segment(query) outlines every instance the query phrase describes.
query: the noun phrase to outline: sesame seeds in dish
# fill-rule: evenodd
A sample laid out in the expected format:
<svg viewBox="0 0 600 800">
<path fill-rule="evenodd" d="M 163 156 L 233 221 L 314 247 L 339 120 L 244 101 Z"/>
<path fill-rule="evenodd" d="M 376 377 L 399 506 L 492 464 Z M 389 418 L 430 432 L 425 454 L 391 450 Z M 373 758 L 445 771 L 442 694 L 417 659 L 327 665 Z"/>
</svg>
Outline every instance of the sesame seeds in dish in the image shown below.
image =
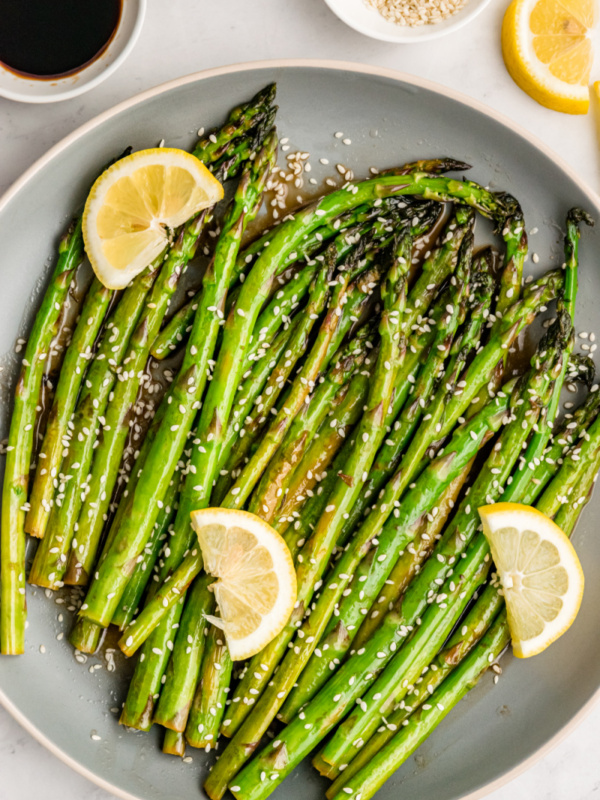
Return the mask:
<svg viewBox="0 0 600 800">
<path fill-rule="evenodd" d="M 469 0 L 364 0 L 367 6 L 374 8 L 387 20 L 401 26 L 415 27 L 424 25 L 437 23 L 450 17 L 463 8 Z"/>
</svg>

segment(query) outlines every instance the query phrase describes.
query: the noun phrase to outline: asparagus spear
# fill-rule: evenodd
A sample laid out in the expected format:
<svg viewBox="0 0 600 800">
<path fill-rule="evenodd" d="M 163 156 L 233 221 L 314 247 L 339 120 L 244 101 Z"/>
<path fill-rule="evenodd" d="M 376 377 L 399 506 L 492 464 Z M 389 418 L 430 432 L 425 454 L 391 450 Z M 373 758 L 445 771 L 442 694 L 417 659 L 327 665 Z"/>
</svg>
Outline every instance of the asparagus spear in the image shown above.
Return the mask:
<svg viewBox="0 0 600 800">
<path fill-rule="evenodd" d="M 543 416 L 541 422 L 530 443 L 514 479 L 518 486 L 513 490 L 520 493 L 524 492 L 531 479 L 536 462 L 548 443 L 559 406 L 561 392 L 568 369 L 569 360 L 574 344 L 574 334 L 573 331 L 566 347 L 562 371 L 557 380 L 553 396 L 546 412 Z M 566 317 L 563 325 L 574 328 L 575 305 L 578 283 L 578 249 L 580 233 L 578 225 L 583 221 L 592 226 L 594 221 L 582 209 L 574 208 L 568 212 L 566 224 L 565 249 L 565 280 L 564 293 L 558 304 L 558 312 Z"/>
<path fill-rule="evenodd" d="M 185 732 L 186 741 L 193 747 L 204 747 L 208 753 L 216 744 L 220 725 L 223 716 L 232 669 L 232 662 L 221 631 L 211 624 L 208 636 L 201 671 L 201 675 L 190 711 Z"/>
<path fill-rule="evenodd" d="M 570 504 L 570 496 L 575 490 L 582 472 L 597 461 L 600 432 L 600 416 L 597 416 L 587 430 L 584 436 L 568 453 L 565 457 L 560 470 L 550 482 L 536 506 L 543 513 L 550 517 L 554 517 L 563 504 Z"/>
<path fill-rule="evenodd" d="M 248 101 L 236 107 L 230 111 L 225 125 L 217 129 L 198 141 L 193 151 L 193 155 L 206 164 L 213 164 L 223 157 L 227 157 L 231 142 L 247 133 L 264 119 L 273 107 L 276 94 L 276 83 L 271 83 L 262 89 Z"/>
<path fill-rule="evenodd" d="M 185 225 L 175 244 L 170 249 L 127 345 L 127 351 L 121 363 L 122 369 L 107 405 L 104 420 L 101 424 L 102 433 L 95 454 L 90 446 L 85 457 L 79 456 L 80 473 L 87 476 L 85 498 L 76 508 L 69 525 L 63 514 L 59 537 L 54 535 L 47 549 L 39 550 L 32 572 L 36 583 L 54 588 L 61 582 L 67 565 L 67 554 L 70 549 L 75 527 L 77 531 L 76 539 L 91 543 L 92 548 L 99 541 L 117 477 L 129 430 L 130 418 L 143 379 L 151 379 L 144 373 L 151 343 L 154 339 L 186 265 L 193 256 L 207 215 L 202 211 L 194 220 Z"/>
<path fill-rule="evenodd" d="M 188 593 L 176 637 L 172 654 L 167 668 L 166 677 L 154 716 L 154 722 L 173 730 L 181 732 L 185 731 L 189 712 L 192 702 L 205 647 L 206 635 L 205 630 L 207 626 L 204 615 L 214 613 L 214 596 L 209 590 L 209 586 L 214 580 L 205 574 L 196 580 Z"/>
<path fill-rule="evenodd" d="M 456 366 L 460 368 L 464 353 L 450 369 L 453 374 L 449 393 L 444 386 L 430 406 L 427 425 L 421 427 L 413 439 L 397 470 L 396 475 L 383 491 L 378 504 L 371 512 L 326 581 L 327 585 L 336 585 L 337 591 L 320 600 L 319 615 L 313 612 L 312 619 L 319 619 L 319 628 L 315 622 L 307 636 L 313 641 L 318 641 L 323 631 L 323 622 L 330 620 L 326 635 L 331 635 L 330 647 L 335 640 L 333 659 L 313 656 L 302 691 L 293 702 L 304 702 L 328 679 L 330 663 L 335 664 L 349 648 L 362 618 L 384 586 L 404 540 L 392 544 L 397 533 L 404 528 L 389 513 L 400 500 L 405 489 L 418 471 L 426 449 L 443 427 L 449 428 L 464 410 L 466 404 L 449 412 L 456 397 L 461 397 L 462 391 L 452 389 L 458 376 L 454 371 Z M 341 600 L 350 580 L 360 562 L 367 554 L 375 537 L 378 544 L 367 581 L 360 586 L 360 592 L 348 591 L 345 597 Z M 337 625 L 343 628 L 344 635 L 334 639 L 332 631 Z M 409 542 L 414 535 L 415 530 L 410 528 L 403 533 Z M 331 619 L 336 603 L 341 602 L 336 617 Z M 477 379 L 480 387 L 485 381 L 485 373 Z M 478 357 L 486 361 L 485 348 Z M 456 310 L 457 301 L 449 306 Z M 395 512 L 402 520 L 402 512 Z M 475 325 L 472 333 L 481 326 Z M 477 368 L 477 358 L 472 366 Z M 434 497 L 431 504 L 436 505 Z M 382 540 L 388 543 L 382 546 Z"/>
<path fill-rule="evenodd" d="M 194 507 L 193 503 L 186 508 L 182 502 L 175 525 L 175 532 L 171 542 L 171 552 L 167 563 L 170 571 L 172 565 L 177 568 L 170 578 L 166 570 L 167 579 L 158 596 L 148 603 L 131 628 L 125 631 L 118 646 L 128 655 L 133 654 L 152 632 L 169 606 L 187 587 L 202 567 L 202 560 L 197 548 L 193 549 L 178 567 L 181 559 L 192 545 L 193 535 L 189 521 L 189 513 Z M 340 323 L 340 315 L 336 312 L 342 308 L 349 278 L 353 275 L 350 270 L 341 282 L 336 282 L 336 288 L 328 312 L 323 320 L 315 346 L 293 385 L 292 399 L 286 401 L 286 408 L 294 403 L 302 404 L 323 363 L 333 356 L 335 344 L 334 335 Z M 331 250 L 330 255 L 315 278 L 308 310 L 294 334 L 288 349 L 298 358 L 305 347 L 311 327 L 322 311 L 328 295 L 328 287 L 335 264 L 335 252 Z M 290 369 L 294 362 L 286 353 L 286 370 Z M 192 475 L 198 474 L 198 465 L 194 464 Z M 284 412 L 283 421 L 288 422 Z"/>
<path fill-rule="evenodd" d="M 394 197 L 378 205 L 367 205 L 352 210 L 328 222 L 305 236 L 297 249 L 283 263 L 286 267 L 295 261 L 303 258 L 307 259 L 327 241 L 349 227 L 366 222 L 378 216 L 384 215 L 393 207 Z M 200 291 L 177 312 L 157 338 L 153 346 L 152 353 L 159 360 L 168 356 L 183 340 L 191 325 L 200 297 Z M 458 170 L 463 171 L 470 168 L 468 164 L 448 158 L 412 162 L 389 173 L 397 175 L 412 172 L 423 172 L 435 174 Z M 239 256 L 234 269 L 234 281 L 244 277 L 243 272 L 254 259 L 269 242 L 273 232 L 267 231 L 244 250 Z"/>
<path fill-rule="evenodd" d="M 502 230 L 502 234 L 505 244 L 504 266 L 500 281 L 500 291 L 494 312 L 502 314 L 518 299 L 521 292 L 523 267 L 528 251 L 528 243 L 523 212 L 517 203 L 514 211 L 505 222 Z"/>
<path fill-rule="evenodd" d="M 441 321 L 435 320 L 431 327 L 437 331 L 424 364 L 418 375 L 410 400 L 394 420 L 393 429 L 381 448 L 362 495 L 354 506 L 345 524 L 340 543 L 344 544 L 361 520 L 372 498 L 377 496 L 389 479 L 396 471 L 407 444 L 417 428 L 427 406 L 425 417 L 430 429 L 434 431 L 446 402 L 449 387 L 454 387 L 472 349 L 477 345 L 489 300 L 484 294 L 489 288 L 489 282 L 478 283 L 469 329 L 461 337 L 455 338 L 456 328 L 464 321 L 469 284 L 466 271 L 459 275 L 460 266 L 456 276 L 458 291 L 449 289 L 439 303 L 445 310 Z M 468 270 L 473 237 L 467 229 L 461 245 Z M 447 370 L 447 376 L 439 386 L 448 353 L 452 354 L 452 362 Z M 445 311 L 452 305 L 455 312 L 449 317 Z M 422 455 L 420 451 L 416 460 L 421 460 Z"/>
<path fill-rule="evenodd" d="M 323 243 L 334 237 L 338 237 L 338 255 L 342 257 L 357 235 L 368 231 L 375 218 L 384 216 L 395 208 L 393 199 L 384 206 L 370 206 L 360 207 L 336 218 L 332 222 L 317 229 L 303 240 L 299 248 L 282 261 L 282 267 L 286 269 L 303 258 L 308 259 L 318 250 L 322 248 Z M 191 325 L 201 297 L 200 291 L 176 313 L 156 339 L 152 348 L 152 355 L 160 360 L 169 355 L 183 341 L 185 336 L 191 329 Z M 253 256 L 261 252 L 269 242 L 271 233 L 267 232 L 238 255 L 233 272 L 232 285 L 244 277 Z M 317 263 L 313 260 L 300 270 L 296 277 L 303 281 L 305 277 Z M 346 230 L 343 237 L 338 236 Z"/>
<path fill-rule="evenodd" d="M 261 396 L 261 401 L 247 420 L 236 442 L 235 432 L 228 433 L 225 447 L 230 451 L 230 456 L 222 464 L 221 474 L 210 500 L 217 504 L 224 504 L 226 496 L 235 501 L 235 495 L 229 497 L 229 492 L 233 488 L 234 480 L 240 476 L 255 444 L 265 428 L 265 424 L 298 360 L 303 354 L 307 346 L 312 320 L 310 315 L 304 315 L 295 336 L 288 349 L 291 357 L 287 356 L 281 360 L 269 378 L 266 389 Z M 336 350 L 341 339 L 345 336 L 355 320 L 360 318 L 362 311 L 371 299 L 374 285 L 379 282 L 380 272 L 376 269 L 368 269 L 363 273 L 349 286 L 345 296 L 344 314 L 339 322 L 335 338 L 331 341 L 327 351 L 328 356 Z M 297 387 L 296 391 L 300 392 L 302 387 Z M 235 450 L 231 449 L 235 441 Z"/>
<path fill-rule="evenodd" d="M 23 653 L 26 615 L 25 582 L 25 518 L 29 470 L 33 447 L 34 428 L 46 359 L 52 341 L 57 332 L 71 280 L 82 259 L 83 251 L 80 219 L 72 225 L 59 244 L 57 261 L 27 344 L 15 393 L 14 405 L 8 440 L 2 499 L 0 566 L 1 597 L 0 602 L 0 649 L 3 654 L 13 655 Z"/>
<path fill-rule="evenodd" d="M 212 263 L 205 272 L 202 302 L 197 312 L 184 359 L 177 378 L 172 387 L 172 402 L 168 406 L 160 428 L 147 456 L 135 490 L 129 515 L 123 520 L 90 588 L 80 615 L 103 626 L 108 625 L 123 593 L 133 564 L 146 545 L 162 500 L 184 447 L 207 380 L 208 361 L 212 356 L 220 324 L 219 312 L 224 304 L 233 266 L 246 223 L 260 200 L 276 147 L 276 137 L 272 134 L 267 138 L 261 151 L 243 175 L 223 225 Z M 238 304 L 234 314 L 241 319 L 240 308 Z M 154 501 L 149 508 L 148 497 Z M 248 279 L 243 289 L 251 285 Z M 232 352 L 243 352 L 243 347 Z M 224 342 L 221 349 L 228 350 Z"/>
<path fill-rule="evenodd" d="M 155 280 L 163 256 L 160 256 L 149 269 L 136 278 L 123 294 L 111 317 L 100 343 L 96 357 L 86 376 L 84 388 L 79 399 L 70 431 L 68 452 L 62 463 L 59 484 L 44 537 L 39 544 L 29 575 L 29 582 L 53 589 L 59 588 L 66 563 L 71 537 L 87 482 L 88 473 L 104 412 L 131 335 L 142 311 L 145 299 Z"/>
<path fill-rule="evenodd" d="M 163 741 L 162 753 L 178 756 L 183 758 L 185 754 L 185 738 L 182 733 L 166 729 Z"/>
<path fill-rule="evenodd" d="M 304 733 L 314 746 L 315 740 L 322 737 L 344 714 L 350 703 L 359 697 L 377 673 L 390 659 L 398 644 L 406 638 L 410 627 L 427 605 L 427 595 L 413 587 L 423 584 L 424 570 L 411 587 L 411 600 L 404 598 L 400 612 L 393 614 L 388 614 L 367 647 L 356 653 L 330 680 L 309 705 L 302 715 L 303 723 L 298 718 L 288 726 L 294 738 L 294 752 L 288 749 L 289 765 L 301 755 L 296 750 L 296 730 L 304 725 L 311 725 L 318 716 L 319 724 L 313 729 L 304 729 Z M 526 410 L 520 407 L 518 421 L 506 428 L 503 435 L 512 444 L 494 452 L 496 459 L 506 459 L 505 470 L 509 470 L 517 456 L 522 442 L 535 419 L 535 415 L 530 414 L 526 431 L 521 424 Z M 237 753 L 230 745 L 223 755 L 208 779 L 208 791 L 212 798 L 215 784 L 220 787 L 225 775 L 230 780 L 245 759 L 245 755 Z M 411 502 L 406 498 L 399 511 L 399 515 L 394 522 L 398 525 L 406 515 L 412 513 L 413 509 L 412 492 L 416 504 L 425 502 L 423 489 L 435 474 L 429 476 L 429 466 L 417 480 L 415 489 L 411 491 Z M 485 407 L 489 413 L 500 410 L 503 418 L 506 411 L 507 398 L 498 396 L 493 403 Z M 450 460 L 451 467 L 457 465 L 457 455 L 465 456 L 465 447 L 473 445 L 474 441 L 468 434 L 465 444 L 452 450 L 453 456 Z M 332 693 L 343 698 L 326 717 L 328 723 L 322 727 L 324 705 L 330 707 Z M 391 543 L 384 537 L 385 527 L 378 539 L 378 550 L 387 557 Z M 310 648 L 306 643 L 306 629 L 294 652 L 294 656 L 297 661 L 302 650 L 310 652 Z M 542 381 L 547 372 L 548 363 L 544 362 L 535 371 L 536 380 Z M 271 688 L 259 700 L 259 708 L 262 713 Z M 482 417 L 482 412 L 462 428 L 470 433 L 469 426 L 474 424 Z M 243 726 L 238 732 L 241 741 L 249 740 Z M 395 536 L 393 542 L 399 550 L 402 546 L 401 537 Z M 480 432 L 481 437 L 489 429 L 486 424 Z M 502 420 L 496 414 L 496 427 Z M 315 622 L 315 609 L 309 618 Z M 285 695 L 286 691 L 280 687 L 279 695 Z M 395 558 L 390 552 L 391 567 Z M 216 771 L 218 784 L 213 783 Z M 547 357 L 551 361 L 555 351 Z M 387 530 L 393 530 L 395 526 L 390 525 Z M 287 687 L 287 692 L 291 687 L 291 682 Z M 445 451 L 437 460 L 443 458 Z M 386 563 L 374 560 L 378 564 Z M 339 592 L 339 585 L 334 591 Z M 255 762 L 249 769 L 254 769 Z M 283 672 L 280 668 L 278 676 Z"/>
<path fill-rule="evenodd" d="M 398 374 L 393 403 L 386 419 L 386 428 L 395 427 L 381 447 L 365 488 L 350 512 L 341 536 L 342 540 L 351 528 L 349 522 L 356 517 L 355 510 L 359 505 L 363 510 L 372 491 L 374 477 L 379 471 L 382 477 L 376 479 L 383 481 L 393 469 L 410 432 L 398 432 L 398 427 L 394 421 L 405 403 L 410 387 L 415 384 L 419 360 L 431 345 L 433 335 L 445 310 L 446 298 L 442 296 L 436 303 L 429 317 L 417 320 L 416 311 L 428 303 L 435 289 L 452 268 L 454 260 L 466 228 L 462 227 L 456 233 L 456 225 L 468 226 L 471 222 L 468 217 L 452 218 L 440 238 L 442 243 L 425 262 L 422 273 L 412 291 L 408 302 L 413 311 L 407 309 L 408 318 L 407 325 L 414 330 L 408 342 L 406 358 L 402 368 Z M 350 443 L 348 441 L 334 463 L 333 467 L 319 487 L 317 494 L 310 499 L 300 518 L 294 521 L 294 528 L 300 541 L 310 531 L 323 511 L 337 475 L 344 463 Z M 455 231 L 453 237 L 447 235 Z"/>
<path fill-rule="evenodd" d="M 64 438 L 76 404 L 77 398 L 95 342 L 114 294 L 95 278 L 87 293 L 79 319 L 64 359 L 45 433 L 29 501 L 30 508 L 26 516 L 25 531 L 36 538 L 43 538 L 50 513 L 54 492 L 54 480 L 58 473 L 64 453 Z"/>
<path fill-rule="evenodd" d="M 126 344 L 131 331 L 126 328 L 119 344 L 98 355 L 107 361 L 93 372 L 93 379 L 101 384 L 102 394 L 91 398 L 92 410 L 85 407 L 84 399 L 89 405 L 91 391 L 80 400 L 72 438 L 76 439 L 76 445 L 69 449 L 63 471 L 70 483 L 66 486 L 65 497 L 61 499 L 61 510 L 51 517 L 52 532 L 46 545 L 38 549 L 30 580 L 51 588 L 59 586 L 66 567 L 66 557 L 80 508 L 83 502 L 83 522 L 80 537 L 84 548 L 96 549 L 106 508 L 109 502 L 117 472 L 127 427 L 124 423 L 137 392 L 136 386 L 145 364 L 148 348 L 155 336 L 179 276 L 194 253 L 201 233 L 210 215 L 207 209 L 184 226 L 164 265 L 153 296 L 131 341 L 137 365 L 129 370 L 131 379 L 125 388 L 121 382 L 116 391 L 129 396 L 117 398 L 110 406 L 117 419 L 110 419 L 103 438 L 101 450 L 97 453 L 95 473 L 84 479 L 83 488 L 75 478 L 86 475 L 93 455 L 92 448 L 100 442 L 91 434 L 103 422 L 103 411 L 112 388 L 106 365 L 118 364 L 123 356 L 118 347 Z M 237 171 L 241 158 L 250 156 L 249 147 L 254 140 L 242 139 L 236 147 L 235 154 L 217 170 L 218 176 L 224 179 Z M 153 279 L 163 259 L 162 254 L 156 261 L 146 277 L 140 279 L 137 285 L 143 289 L 147 280 Z M 81 498 L 78 488 L 92 496 L 86 500 Z M 125 325 L 136 320 L 137 315 L 125 317 Z"/>
<path fill-rule="evenodd" d="M 149 731 L 153 723 L 153 716 L 155 704 L 160 692 L 161 682 L 174 646 L 174 640 L 183 609 L 183 596 L 167 611 L 164 624 L 155 630 L 147 642 L 137 661 L 120 718 L 120 725 L 144 731 Z"/>
<path fill-rule="evenodd" d="M 150 579 L 160 552 L 169 536 L 168 529 L 176 509 L 176 500 L 179 490 L 179 480 L 174 480 L 165 497 L 163 505 L 146 548 L 135 567 L 116 613 L 111 622 L 122 630 L 128 625 L 138 609 L 141 600 Z"/>
<path fill-rule="evenodd" d="M 541 457 L 533 475 L 522 496 L 522 503 L 530 505 L 534 503 L 549 481 L 555 474 L 559 466 L 563 464 L 563 459 L 580 436 L 585 435 L 586 430 L 596 417 L 600 406 L 600 393 L 596 391 L 588 395 L 586 402 L 579 407 L 574 413 L 566 416 L 560 428 L 554 436 L 552 443 Z"/>
</svg>

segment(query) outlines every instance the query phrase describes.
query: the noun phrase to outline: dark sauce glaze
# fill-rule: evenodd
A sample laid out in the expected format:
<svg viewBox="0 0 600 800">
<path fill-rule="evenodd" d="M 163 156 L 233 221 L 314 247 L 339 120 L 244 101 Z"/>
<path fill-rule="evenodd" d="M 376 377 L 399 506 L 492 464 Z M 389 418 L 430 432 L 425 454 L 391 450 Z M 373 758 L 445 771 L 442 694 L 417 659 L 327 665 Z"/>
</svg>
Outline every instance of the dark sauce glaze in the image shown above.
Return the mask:
<svg viewBox="0 0 600 800">
<path fill-rule="evenodd" d="M 47 80 L 63 77 L 77 72 L 99 57 L 107 48 L 118 26 L 121 14 L 122 0 L 27 0 L 0 0 L 0 63 L 9 70 L 19 75 Z"/>
</svg>

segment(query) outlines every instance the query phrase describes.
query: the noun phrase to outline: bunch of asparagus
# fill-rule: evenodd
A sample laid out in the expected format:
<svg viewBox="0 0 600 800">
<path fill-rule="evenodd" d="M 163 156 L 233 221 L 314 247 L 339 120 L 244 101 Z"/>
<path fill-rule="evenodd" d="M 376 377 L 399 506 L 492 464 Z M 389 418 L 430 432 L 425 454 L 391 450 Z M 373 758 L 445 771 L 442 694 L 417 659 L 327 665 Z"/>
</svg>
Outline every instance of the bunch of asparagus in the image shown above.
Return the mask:
<svg viewBox="0 0 600 800">
<path fill-rule="evenodd" d="M 509 641 L 506 613 L 476 509 L 500 499 L 537 505 L 570 534 L 590 494 L 600 460 L 600 393 L 591 390 L 585 403 L 556 424 L 564 380 L 593 383 L 593 364 L 573 353 L 580 222 L 592 221 L 578 208 L 566 217 L 565 268 L 549 271 L 533 283 L 522 281 L 527 244 L 523 214 L 515 198 L 443 175 L 469 166 L 448 158 L 410 163 L 321 197 L 242 248 L 246 229 L 257 214 L 276 173 L 275 86 L 269 86 L 231 112 L 224 126 L 199 142 L 193 151 L 220 180 L 239 179 L 222 216 L 210 263 L 190 300 L 171 311 L 182 278 L 216 212 L 213 208 L 186 222 L 165 252 L 120 294 L 91 281 L 63 360 L 42 442 L 34 438 L 43 380 L 83 251 L 80 222 L 74 223 L 60 245 L 58 260 L 26 348 L 9 436 L 2 508 L 0 646 L 5 655 L 24 652 L 26 534 L 39 540 L 28 582 L 56 591 L 66 584 L 87 588 L 70 641 L 81 652 L 94 653 L 110 624 L 123 631 L 119 645 L 127 656 L 139 655 L 120 718 L 124 725 L 144 731 L 156 723 L 165 727 L 164 752 L 182 755 L 186 746 L 216 749 L 220 736 L 231 738 L 204 785 L 213 800 L 229 789 L 241 800 L 263 800 L 315 748 L 314 765 L 333 781 L 328 798 L 369 798 L 498 658 Z M 293 614 L 281 633 L 247 664 L 233 665 L 220 630 L 205 621 L 216 605 L 190 523 L 190 511 L 211 505 L 253 511 L 282 534 L 296 563 L 298 595 Z M 510 361 L 521 332 L 555 300 L 557 311 L 524 372 Z M 495 221 L 505 252 L 474 249 L 476 212 Z M 174 354 L 166 388 L 153 377 L 163 359 Z M 273 725 L 276 737 L 258 749 Z"/>
</svg>

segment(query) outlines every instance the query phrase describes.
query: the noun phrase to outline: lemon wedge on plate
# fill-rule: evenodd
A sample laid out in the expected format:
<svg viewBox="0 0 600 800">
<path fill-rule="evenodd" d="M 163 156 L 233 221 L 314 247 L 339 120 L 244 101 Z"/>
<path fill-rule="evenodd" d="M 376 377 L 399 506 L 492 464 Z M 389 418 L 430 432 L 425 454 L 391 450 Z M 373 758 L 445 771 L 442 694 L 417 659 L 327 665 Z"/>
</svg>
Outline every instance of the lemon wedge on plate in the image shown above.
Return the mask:
<svg viewBox="0 0 600 800">
<path fill-rule="evenodd" d="M 514 81 L 536 101 L 549 108 L 570 114 L 586 114 L 589 107 L 589 79 L 593 58 L 593 51 L 589 33 L 596 21 L 596 0 L 513 0 L 505 14 L 502 30 L 502 47 L 505 64 Z"/>
<path fill-rule="evenodd" d="M 83 217 L 83 231 L 86 253 L 99 280 L 110 289 L 122 289 L 138 274 L 151 264 L 167 245 L 174 230 L 203 209 L 213 205 L 223 197 L 223 187 L 203 164 L 190 153 L 174 148 L 156 148 L 136 152 L 118 161 L 102 173 L 94 184 L 86 201 Z"/>
<path fill-rule="evenodd" d="M 580 562 L 570 540 L 551 519 L 533 507 L 510 503 L 499 503 L 479 508 L 484 533 L 489 542 L 506 603 L 508 620 L 515 655 L 524 658 L 540 653 L 565 632 L 575 620 L 581 603 L 584 586 L 584 577 Z"/>
<path fill-rule="evenodd" d="M 261 651 L 283 628 L 289 619 L 297 598 L 296 574 L 290 551 L 282 538 L 273 528 L 258 517 L 245 511 L 217 508 L 191 512 L 191 520 L 198 537 L 206 572 L 219 579 L 212 586 L 221 617 L 206 617 L 214 624 L 223 630 L 232 660 L 244 660 Z"/>
</svg>

